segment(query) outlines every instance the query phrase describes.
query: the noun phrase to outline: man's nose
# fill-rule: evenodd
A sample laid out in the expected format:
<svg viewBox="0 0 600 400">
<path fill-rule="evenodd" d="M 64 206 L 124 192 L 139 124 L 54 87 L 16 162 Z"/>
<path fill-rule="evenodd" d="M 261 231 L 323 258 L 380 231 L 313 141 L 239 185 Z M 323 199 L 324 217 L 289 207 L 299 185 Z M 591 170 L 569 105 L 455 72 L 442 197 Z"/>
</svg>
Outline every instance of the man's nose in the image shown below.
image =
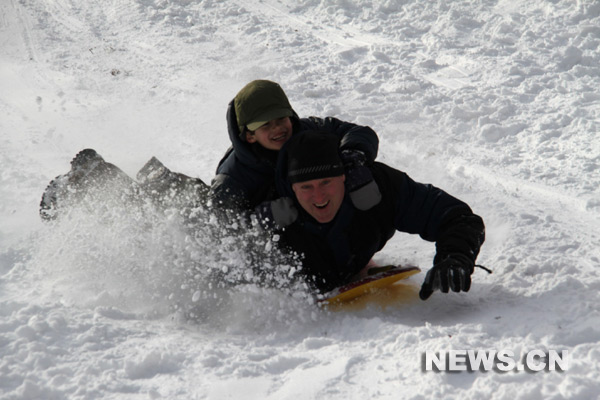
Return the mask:
<svg viewBox="0 0 600 400">
<path fill-rule="evenodd" d="M 315 203 L 322 203 L 322 200 L 325 200 L 326 196 L 326 191 L 321 188 L 316 188 L 314 191 L 313 198 L 315 199 Z"/>
</svg>

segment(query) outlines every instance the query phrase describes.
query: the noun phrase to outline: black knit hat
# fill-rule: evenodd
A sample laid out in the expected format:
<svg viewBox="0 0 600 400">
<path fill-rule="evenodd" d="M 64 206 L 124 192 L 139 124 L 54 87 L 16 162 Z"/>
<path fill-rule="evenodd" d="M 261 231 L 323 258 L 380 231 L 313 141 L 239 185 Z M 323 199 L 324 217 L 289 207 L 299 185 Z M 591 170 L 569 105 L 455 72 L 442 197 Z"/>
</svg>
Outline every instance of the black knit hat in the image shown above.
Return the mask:
<svg viewBox="0 0 600 400">
<path fill-rule="evenodd" d="M 288 156 L 288 179 L 290 183 L 294 183 L 343 175 L 344 169 L 339 153 L 339 139 L 333 134 L 322 132 L 309 131 L 292 136 L 286 145 Z"/>
</svg>

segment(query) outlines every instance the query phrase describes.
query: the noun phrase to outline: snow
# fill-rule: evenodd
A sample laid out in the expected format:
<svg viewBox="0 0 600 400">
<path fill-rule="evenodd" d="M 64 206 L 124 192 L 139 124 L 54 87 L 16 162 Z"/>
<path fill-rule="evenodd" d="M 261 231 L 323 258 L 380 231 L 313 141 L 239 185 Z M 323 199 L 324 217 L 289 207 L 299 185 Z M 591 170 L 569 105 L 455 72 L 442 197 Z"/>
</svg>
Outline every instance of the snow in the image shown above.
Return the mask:
<svg viewBox="0 0 600 400">
<path fill-rule="evenodd" d="M 212 399 L 235 398 L 278 399 L 346 398 L 409 399 L 591 399 L 600 397 L 600 92 L 600 2 L 584 0 L 467 1 L 271 0 L 115 0 L 107 2 L 4 0 L 0 10 L 0 399 Z M 60 226 L 44 226 L 37 215 L 40 196 L 50 179 L 67 171 L 72 157 L 82 148 L 92 148 L 132 176 L 154 155 L 171 169 L 209 181 L 228 144 L 225 119 L 226 105 L 244 84 L 260 77 L 280 82 L 300 116 L 332 116 L 374 127 L 381 139 L 379 160 L 409 173 L 417 181 L 434 183 L 468 202 L 487 224 L 487 238 L 478 261 L 495 271 L 491 276 L 477 269 L 469 294 L 436 294 L 424 303 L 415 296 L 424 274 L 409 278 L 406 298 L 389 307 L 373 304 L 348 310 L 320 310 L 299 292 L 245 285 L 229 292 L 211 288 L 202 275 L 185 268 L 192 262 L 249 277 L 239 246 L 250 241 L 257 251 L 274 247 L 248 236 L 213 241 L 208 234 L 215 226 L 208 221 L 198 237 L 184 234 L 172 214 L 145 226 L 139 216 L 114 209 L 110 219 L 76 213 Z M 426 372 L 421 365 L 425 351 L 506 349 L 523 356 L 528 351 L 553 349 L 570 353 L 566 372 Z M 420 239 L 398 234 L 375 260 L 429 266 L 435 249 Z M 293 275 L 293 266 L 281 262 L 281 276 Z"/>
</svg>

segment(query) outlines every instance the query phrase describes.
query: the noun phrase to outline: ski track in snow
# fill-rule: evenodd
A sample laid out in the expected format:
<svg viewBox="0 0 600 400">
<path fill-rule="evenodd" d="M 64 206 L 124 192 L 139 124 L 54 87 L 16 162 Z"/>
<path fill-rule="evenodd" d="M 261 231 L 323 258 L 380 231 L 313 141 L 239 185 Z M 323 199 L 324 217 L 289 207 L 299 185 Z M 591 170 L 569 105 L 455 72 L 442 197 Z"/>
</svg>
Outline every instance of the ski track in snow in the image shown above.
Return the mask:
<svg viewBox="0 0 600 400">
<path fill-rule="evenodd" d="M 600 276 L 600 93 L 600 4 L 593 1 L 384 2 L 349 0 L 257 1 L 119 0 L 90 4 L 69 0 L 11 0 L 0 3 L 0 297 L 0 399 L 159 399 L 285 398 L 470 399 L 593 399 L 600 395 Z M 227 145 L 225 106 L 247 81 L 265 77 L 281 83 L 299 115 L 333 116 L 374 127 L 381 139 L 379 160 L 404 170 L 416 180 L 432 183 L 467 201 L 487 224 L 487 238 L 478 261 L 494 270 L 492 275 L 476 270 L 469 294 L 437 294 L 425 303 L 415 298 L 424 273 L 410 278 L 407 289 L 414 299 L 383 309 L 376 305 L 352 311 L 323 311 L 282 291 L 247 286 L 227 295 L 207 290 L 201 280 L 184 280 L 188 260 L 230 269 L 244 264 L 234 241 L 223 240 L 223 250 L 208 238 L 194 242 L 177 230 L 175 220 L 141 229 L 135 216 L 105 224 L 88 216 L 54 229 L 42 226 L 36 211 L 47 181 L 68 170 L 70 159 L 81 149 L 91 147 L 132 176 L 153 154 L 172 169 L 209 181 Z M 517 356 L 534 349 L 569 350 L 569 369 L 564 372 L 509 372 L 437 373 L 421 371 L 423 351 L 511 349 Z M 384 262 L 415 263 L 427 269 L 434 253 L 433 245 L 399 233 L 375 259 Z M 190 322 L 166 306 L 177 301 L 194 308 L 198 319 Z"/>
</svg>

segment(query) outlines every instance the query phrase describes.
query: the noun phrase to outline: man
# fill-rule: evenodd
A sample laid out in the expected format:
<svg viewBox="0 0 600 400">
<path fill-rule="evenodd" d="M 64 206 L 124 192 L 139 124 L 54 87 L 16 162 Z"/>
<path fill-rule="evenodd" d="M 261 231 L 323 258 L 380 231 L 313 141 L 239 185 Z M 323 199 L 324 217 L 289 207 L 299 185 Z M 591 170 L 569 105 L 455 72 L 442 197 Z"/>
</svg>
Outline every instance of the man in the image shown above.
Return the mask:
<svg viewBox="0 0 600 400">
<path fill-rule="evenodd" d="M 419 296 L 425 300 L 436 290 L 469 291 L 476 258 L 485 237 L 483 220 L 471 211 L 468 205 L 433 186 L 415 182 L 404 173 L 378 162 L 363 166 L 358 169 L 368 169 L 380 191 L 380 198 L 376 205 L 366 210 L 359 210 L 349 198 L 345 185 L 346 177 L 343 163 L 340 157 L 337 137 L 319 132 L 304 132 L 291 138 L 281 150 L 277 169 L 277 188 L 281 197 L 289 199 L 287 211 L 291 216 L 286 226 L 278 225 L 284 245 L 303 255 L 303 269 L 307 279 L 318 291 L 325 292 L 348 282 L 366 266 L 374 254 L 383 248 L 396 231 L 419 234 L 424 240 L 436 242 L 436 253 L 431 270 L 427 274 Z"/>
<path fill-rule="evenodd" d="M 298 132 L 305 130 L 318 130 L 332 134 L 339 138 L 339 147 L 345 163 L 349 165 L 374 161 L 378 150 L 378 139 L 376 134 L 371 128 L 341 121 L 330 117 L 323 119 L 314 117 L 300 118 L 292 108 L 286 95 L 280 85 L 268 80 L 254 80 L 241 89 L 229 105 L 227 115 L 228 131 L 232 146 L 220 162 L 210 188 L 209 196 L 214 207 L 238 211 L 243 210 L 254 211 L 271 221 L 275 221 L 281 213 L 281 204 L 270 201 L 277 197 L 275 186 L 275 168 L 279 151 L 285 143 Z M 364 191 L 376 191 L 372 184 L 372 177 L 354 174 L 350 171 L 348 178 L 348 189 L 354 199 L 358 203 Z M 372 204 L 359 204 L 360 208 L 368 208 Z"/>
</svg>

